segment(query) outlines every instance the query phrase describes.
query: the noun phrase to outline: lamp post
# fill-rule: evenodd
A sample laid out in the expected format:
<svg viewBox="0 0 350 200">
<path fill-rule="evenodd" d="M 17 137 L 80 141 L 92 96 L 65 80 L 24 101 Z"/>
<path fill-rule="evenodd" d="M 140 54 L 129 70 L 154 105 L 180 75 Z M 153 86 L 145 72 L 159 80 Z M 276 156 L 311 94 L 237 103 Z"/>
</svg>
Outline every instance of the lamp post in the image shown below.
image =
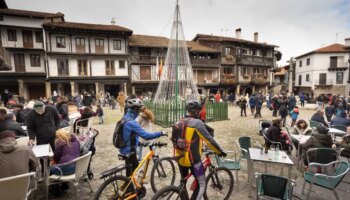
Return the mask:
<svg viewBox="0 0 350 200">
<path fill-rule="evenodd" d="M 350 83 L 350 38 L 346 38 L 345 41 L 345 49 L 349 51 L 349 55 L 348 62 L 349 63 L 348 68 L 349 72 L 348 70 L 348 83 Z"/>
</svg>

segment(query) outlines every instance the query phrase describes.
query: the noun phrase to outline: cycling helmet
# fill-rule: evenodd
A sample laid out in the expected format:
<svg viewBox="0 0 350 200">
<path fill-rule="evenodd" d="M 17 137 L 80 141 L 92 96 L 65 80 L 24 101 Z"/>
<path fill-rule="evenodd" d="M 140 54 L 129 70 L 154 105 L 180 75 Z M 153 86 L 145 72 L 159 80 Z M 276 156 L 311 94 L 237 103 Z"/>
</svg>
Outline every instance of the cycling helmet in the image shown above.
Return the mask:
<svg viewBox="0 0 350 200">
<path fill-rule="evenodd" d="M 191 100 L 187 102 L 186 105 L 186 110 L 190 112 L 200 111 L 202 109 L 202 105 L 200 101 L 196 100 Z"/>
<path fill-rule="evenodd" d="M 140 107 L 144 105 L 142 101 L 142 100 L 135 98 L 136 99 L 131 99 L 127 100 L 127 105 L 129 108 L 136 107 Z"/>
</svg>

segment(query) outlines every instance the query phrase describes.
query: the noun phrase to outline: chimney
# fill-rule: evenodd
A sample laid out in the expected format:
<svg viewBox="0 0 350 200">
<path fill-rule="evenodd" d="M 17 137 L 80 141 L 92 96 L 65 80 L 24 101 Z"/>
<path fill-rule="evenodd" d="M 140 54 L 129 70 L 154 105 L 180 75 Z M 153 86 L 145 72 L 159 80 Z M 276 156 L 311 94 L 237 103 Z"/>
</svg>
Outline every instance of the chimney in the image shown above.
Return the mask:
<svg viewBox="0 0 350 200">
<path fill-rule="evenodd" d="M 254 35 L 254 42 L 258 43 L 258 32 L 255 32 Z"/>
<path fill-rule="evenodd" d="M 237 28 L 239 29 L 236 29 L 236 37 L 237 39 L 241 39 L 241 28 Z"/>
<path fill-rule="evenodd" d="M 345 38 L 345 48 L 349 50 L 350 50 L 350 38 Z M 350 59 L 350 58 L 349 57 L 349 59 Z"/>
</svg>

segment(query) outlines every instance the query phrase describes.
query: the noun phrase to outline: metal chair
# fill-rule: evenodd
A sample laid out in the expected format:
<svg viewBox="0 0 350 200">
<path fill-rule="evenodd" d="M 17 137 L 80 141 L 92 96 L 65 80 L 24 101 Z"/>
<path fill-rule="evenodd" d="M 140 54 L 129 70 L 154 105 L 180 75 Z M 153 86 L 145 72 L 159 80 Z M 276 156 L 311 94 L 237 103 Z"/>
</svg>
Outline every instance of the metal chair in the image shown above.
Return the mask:
<svg viewBox="0 0 350 200">
<path fill-rule="evenodd" d="M 76 127 L 74 131 L 73 129 L 74 133 L 78 133 L 79 131 L 79 134 L 87 133 L 92 127 L 95 117 L 91 117 L 84 119 L 76 120 Z"/>
<path fill-rule="evenodd" d="M 334 161 L 338 159 L 339 154 L 338 153 L 335 149 L 329 148 L 311 148 L 306 152 L 308 164 L 313 162 L 323 164 L 327 164 Z M 311 159 L 312 157 L 312 161 Z"/>
<path fill-rule="evenodd" d="M 282 151 L 282 147 L 283 147 L 281 142 L 278 142 L 272 141 L 267 137 L 266 132 L 267 131 L 263 131 L 262 134 L 264 138 L 265 142 L 265 146 L 268 144 L 266 143 L 270 143 L 270 147 L 272 145 L 276 147 L 277 147 L 278 144 L 279 146 L 279 147 Z"/>
<path fill-rule="evenodd" d="M 311 123 L 309 123 L 311 128 L 316 128 L 320 126 L 325 126 L 323 124 L 312 120 L 308 121 Z"/>
<path fill-rule="evenodd" d="M 349 170 L 349 163 L 346 161 L 336 161 L 326 164 L 314 163 L 310 163 L 308 172 L 304 172 L 304 182 L 302 190 L 302 194 L 304 193 L 304 189 L 307 181 L 311 185 L 307 194 L 306 200 L 309 199 L 310 192 L 312 189 L 313 185 L 317 185 L 319 186 L 327 189 L 332 190 L 337 200 L 339 200 L 339 197 L 336 191 L 336 188 L 345 176 L 346 174 Z M 312 168 L 320 168 L 321 173 L 316 173 L 312 172 Z M 322 174 L 323 170 L 329 172 L 326 174 Z"/>
<path fill-rule="evenodd" d="M 225 159 L 220 157 L 216 154 L 215 153 L 215 158 L 218 166 L 221 167 L 225 167 L 230 170 L 234 170 L 236 173 L 236 177 L 237 185 L 239 185 L 238 172 L 241 168 L 240 162 L 241 158 L 240 156 L 237 160 L 237 152 L 235 151 L 224 151 L 228 154 L 232 154 L 234 155 L 234 159 L 230 159 L 226 158 Z"/>
<path fill-rule="evenodd" d="M 339 154 L 339 156 L 346 158 L 348 161 L 349 163 L 350 161 L 350 150 L 345 148 L 341 148 Z"/>
<path fill-rule="evenodd" d="M 257 199 L 259 199 L 262 197 L 269 197 L 281 199 L 286 200 L 292 199 L 293 188 L 296 184 L 295 181 L 284 177 L 267 174 L 256 173 L 255 175 L 256 181 L 256 191 Z"/>
<path fill-rule="evenodd" d="M 54 165 L 61 173 L 61 175 L 51 175 L 49 178 L 50 181 L 55 181 L 50 183 L 51 184 L 56 184 L 60 182 L 69 182 L 73 183 L 75 187 L 75 191 L 76 199 L 78 199 L 78 190 L 79 180 L 83 178 L 86 180 L 90 187 L 92 193 L 93 191 L 90 182 L 88 178 L 87 173 L 88 167 L 92 152 L 90 150 L 88 153 L 73 160 L 69 162 L 62 164 L 58 165 Z M 70 175 L 63 175 L 62 170 L 61 172 L 60 166 L 63 166 L 72 164 L 75 163 L 76 165 L 75 173 Z"/>
<path fill-rule="evenodd" d="M 37 186 L 35 178 L 35 172 L 30 172 L 32 173 L 28 173 L 10 177 L 0 179 L 0 198 L 1 200 L 14 199 L 27 199 L 32 191 L 36 190 Z M 33 187 L 31 189 L 30 186 L 31 181 L 33 183 Z"/>
<path fill-rule="evenodd" d="M 242 136 L 244 137 L 239 137 L 236 142 L 240 150 L 240 157 L 245 159 L 249 159 L 249 148 L 253 147 L 252 146 L 252 140 L 253 140 L 255 144 L 259 147 L 263 147 L 260 144 L 255 141 L 250 137 L 246 136 Z"/>
</svg>

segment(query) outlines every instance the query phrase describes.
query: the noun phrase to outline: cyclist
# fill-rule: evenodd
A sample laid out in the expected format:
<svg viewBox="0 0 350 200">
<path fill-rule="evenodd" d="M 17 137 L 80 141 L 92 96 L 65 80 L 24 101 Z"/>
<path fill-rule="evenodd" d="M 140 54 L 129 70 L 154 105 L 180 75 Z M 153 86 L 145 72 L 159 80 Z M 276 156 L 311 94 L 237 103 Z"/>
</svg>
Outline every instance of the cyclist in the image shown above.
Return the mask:
<svg viewBox="0 0 350 200">
<path fill-rule="evenodd" d="M 180 156 L 178 163 L 180 172 L 182 177 L 186 177 L 190 171 L 194 176 L 198 184 L 198 185 L 192 195 L 191 199 L 201 200 L 203 196 L 205 191 L 206 183 L 204 167 L 201 160 L 202 140 L 206 143 L 210 149 L 221 156 L 226 156 L 226 153 L 222 149 L 216 142 L 207 130 L 204 123 L 199 119 L 200 112 L 202 108 L 202 105 L 199 101 L 193 100 L 186 103 L 186 109 L 188 113 L 185 117 L 175 124 L 175 126 L 181 126 L 186 129 L 183 130 L 184 134 L 184 139 L 186 144 L 186 148 L 178 148 L 175 144 L 175 152 L 177 157 Z"/>
<path fill-rule="evenodd" d="M 147 140 L 153 139 L 162 136 L 167 135 L 165 131 L 159 132 L 155 132 L 153 133 L 147 132 L 143 129 L 140 126 L 135 120 L 135 119 L 139 114 L 143 105 L 144 105 L 142 101 L 138 99 L 129 99 L 127 102 L 128 109 L 126 115 L 123 117 L 126 121 L 123 128 L 123 139 L 126 145 L 126 146 L 119 149 L 120 153 L 124 155 L 129 154 L 133 152 L 134 153 L 130 158 L 125 160 L 126 165 L 132 164 L 130 169 L 130 167 L 126 168 L 126 175 L 129 177 L 137 167 L 139 163 L 137 158 L 137 154 L 136 150 L 139 143 L 139 136 Z"/>
</svg>

